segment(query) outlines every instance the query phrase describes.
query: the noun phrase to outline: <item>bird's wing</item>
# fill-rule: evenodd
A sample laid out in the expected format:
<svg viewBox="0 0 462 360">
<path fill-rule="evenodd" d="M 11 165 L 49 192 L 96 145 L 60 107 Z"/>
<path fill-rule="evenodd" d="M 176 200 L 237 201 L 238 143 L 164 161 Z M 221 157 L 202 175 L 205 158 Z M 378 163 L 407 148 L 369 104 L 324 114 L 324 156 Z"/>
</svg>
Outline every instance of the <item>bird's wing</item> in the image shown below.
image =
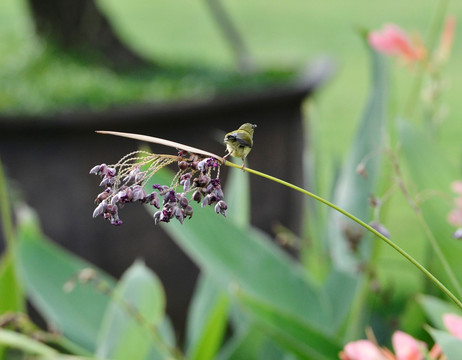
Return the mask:
<svg viewBox="0 0 462 360">
<path fill-rule="evenodd" d="M 246 136 L 246 134 L 242 134 L 237 132 L 232 132 L 227 135 L 227 140 L 233 141 L 237 141 L 240 145 L 250 147 L 252 147 L 252 144 L 250 140 L 249 142 L 249 136 Z"/>
</svg>

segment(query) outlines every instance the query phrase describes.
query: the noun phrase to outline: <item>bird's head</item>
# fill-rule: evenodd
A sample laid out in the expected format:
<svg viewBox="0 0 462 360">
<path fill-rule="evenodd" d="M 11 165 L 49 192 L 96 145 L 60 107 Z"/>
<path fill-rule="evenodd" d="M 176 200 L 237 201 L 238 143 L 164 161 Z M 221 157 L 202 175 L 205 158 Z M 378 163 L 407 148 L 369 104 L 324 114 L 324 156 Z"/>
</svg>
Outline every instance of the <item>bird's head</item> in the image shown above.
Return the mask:
<svg viewBox="0 0 462 360">
<path fill-rule="evenodd" d="M 252 135 L 253 135 L 254 129 L 258 126 L 255 124 L 246 123 L 242 125 L 241 125 L 239 129 L 247 132 Z"/>
</svg>

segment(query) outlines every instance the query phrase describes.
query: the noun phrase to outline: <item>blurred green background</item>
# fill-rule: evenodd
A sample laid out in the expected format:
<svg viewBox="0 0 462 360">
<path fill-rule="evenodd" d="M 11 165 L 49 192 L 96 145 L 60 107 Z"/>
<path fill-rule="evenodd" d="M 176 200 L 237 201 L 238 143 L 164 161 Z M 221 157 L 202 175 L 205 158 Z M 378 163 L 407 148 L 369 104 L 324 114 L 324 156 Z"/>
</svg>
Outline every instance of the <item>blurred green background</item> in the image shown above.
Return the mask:
<svg viewBox="0 0 462 360">
<path fill-rule="evenodd" d="M 376 29 L 388 22 L 397 23 L 405 29 L 422 33 L 424 40 L 437 4 L 436 0 L 408 1 L 375 1 L 363 0 L 323 1 L 287 0 L 278 2 L 238 0 L 222 1 L 241 33 L 258 67 L 267 72 L 261 77 L 253 77 L 248 80 L 235 72 L 233 55 L 218 30 L 203 1 L 101 0 L 99 4 L 111 21 L 119 36 L 134 50 L 145 57 L 170 66 L 160 71 L 146 70 L 122 72 L 93 63 L 87 63 L 77 56 L 65 56 L 36 37 L 25 0 L 0 0 L 0 114 L 14 115 L 20 113 L 43 114 L 74 109 L 103 109 L 111 106 L 209 96 L 238 87 L 246 86 L 256 88 L 281 82 L 290 77 L 293 71 L 302 70 L 311 60 L 326 54 L 336 61 L 338 70 L 332 81 L 319 93 L 311 107 L 311 122 L 315 122 L 322 168 L 318 169 L 326 179 L 325 196 L 329 197 L 328 191 L 334 164 L 340 162 L 349 146 L 367 94 L 369 83 L 368 57 L 358 35 L 358 29 Z M 459 99 L 462 89 L 462 74 L 459 68 L 462 58 L 461 27 L 457 31 L 452 57 L 447 67 L 447 90 L 442 101 L 447 105 L 448 115 L 441 131 L 443 150 L 454 166 L 460 168 L 462 103 Z M 404 200 L 396 195 L 389 207 L 394 211 L 387 214 L 387 224 L 396 242 L 418 258 L 425 256 L 420 251 L 420 243 L 413 240 L 419 227 Z M 390 60 L 391 104 L 389 116 L 392 121 L 401 112 L 412 82 L 412 70 Z M 381 256 L 383 268 L 391 273 L 402 270 L 395 265 L 398 261 L 409 270 L 411 265 L 403 264 L 391 250 L 386 249 Z M 452 1 L 448 12 L 460 18 L 462 14 L 462 1 Z M 413 271 L 405 286 L 413 284 Z"/>
<path fill-rule="evenodd" d="M 394 1 L 383 2 L 369 1 L 333 1 L 323 2 L 292 0 L 275 2 L 234 0 L 223 2 L 244 38 L 259 67 L 284 70 L 301 69 L 312 59 L 325 54 L 332 56 L 338 63 L 338 73 L 318 101 L 319 117 L 322 122 L 321 131 L 327 151 L 339 154 L 348 144 L 368 89 L 367 57 L 357 33 L 358 28 L 377 29 L 387 22 L 394 22 L 406 29 L 421 32 L 424 37 L 437 4 L 435 0 L 420 1 L 418 6 L 412 2 Z M 33 27 L 25 0 L 0 0 L 0 113 L 30 112 L 34 113 L 79 106 L 100 108 L 112 104 L 134 103 L 138 101 L 153 101 L 173 98 L 207 95 L 216 90 L 203 81 L 198 81 L 193 73 L 182 77 L 180 84 L 169 81 L 168 77 L 142 74 L 128 76 L 100 66 L 90 66 L 73 57 L 65 57 L 46 46 L 34 36 Z M 122 39 L 140 54 L 157 61 L 192 67 L 206 68 L 221 74 L 234 69 L 233 56 L 218 30 L 203 1 L 100 0 L 99 4 L 108 16 Z M 450 114 L 443 136 L 448 137 L 447 149 L 456 152 L 457 134 L 454 130 L 462 110 L 457 101 L 462 85 L 462 75 L 458 68 L 462 54 L 462 47 L 457 34 L 452 58 L 448 66 L 449 92 L 445 95 Z M 393 108 L 399 111 L 410 84 L 407 69 L 393 67 Z M 462 15 L 462 3 L 453 0 L 449 7 L 449 13 Z M 224 80 L 217 75 L 216 82 Z"/>
</svg>

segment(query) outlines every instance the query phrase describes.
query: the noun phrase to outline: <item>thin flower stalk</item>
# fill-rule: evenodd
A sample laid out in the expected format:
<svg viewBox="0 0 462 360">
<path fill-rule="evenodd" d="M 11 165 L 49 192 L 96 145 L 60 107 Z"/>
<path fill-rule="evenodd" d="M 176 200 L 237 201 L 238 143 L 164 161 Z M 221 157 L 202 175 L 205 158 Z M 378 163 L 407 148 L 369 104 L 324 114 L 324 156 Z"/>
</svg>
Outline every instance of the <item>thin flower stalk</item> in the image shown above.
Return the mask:
<svg viewBox="0 0 462 360">
<path fill-rule="evenodd" d="M 445 271 L 449 278 L 452 285 L 457 292 L 458 296 L 462 296 L 462 288 L 454 272 L 445 257 L 433 233 L 425 220 L 417 201 L 414 200 L 404 181 L 400 165 L 395 153 L 390 150 L 389 155 L 393 171 L 396 177 L 396 181 L 399 188 L 415 214 L 425 233 L 435 254 L 441 262 Z"/>
<path fill-rule="evenodd" d="M 316 200 L 326 205 L 347 217 L 375 235 L 390 246 L 410 262 L 426 276 L 462 310 L 462 302 L 444 285 L 429 271 L 421 264 L 403 249 L 377 230 L 352 214 L 321 197 L 302 188 L 278 178 L 272 176 L 246 167 L 244 170 L 250 173 L 278 183 L 299 192 Z M 195 149 L 185 145 L 157 138 L 142 135 L 121 133 L 119 132 L 104 131 L 99 133 L 114 135 L 123 137 L 127 137 L 140 140 L 174 147 L 178 149 L 187 149 L 209 155 L 214 159 L 224 165 L 242 170 L 242 167 L 226 160 L 216 155 L 199 149 Z"/>
</svg>

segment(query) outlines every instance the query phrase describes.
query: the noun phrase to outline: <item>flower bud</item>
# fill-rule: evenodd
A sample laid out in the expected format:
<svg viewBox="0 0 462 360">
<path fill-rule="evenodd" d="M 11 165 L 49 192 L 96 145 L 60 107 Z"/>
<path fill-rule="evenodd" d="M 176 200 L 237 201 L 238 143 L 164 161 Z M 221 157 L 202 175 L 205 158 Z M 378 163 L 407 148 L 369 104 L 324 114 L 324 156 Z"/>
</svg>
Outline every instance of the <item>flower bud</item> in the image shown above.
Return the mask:
<svg viewBox="0 0 462 360">
<path fill-rule="evenodd" d="M 385 237 L 390 238 L 390 234 L 387 228 L 382 224 L 377 221 L 372 221 L 369 225 Z"/>
<path fill-rule="evenodd" d="M 197 190 L 193 193 L 192 200 L 193 200 L 199 203 L 201 201 L 202 197 L 201 191 Z"/>
<path fill-rule="evenodd" d="M 105 165 L 103 164 L 101 165 L 97 165 L 92 168 L 89 173 L 90 174 L 98 175 L 100 174 L 100 170 L 101 166 Z"/>
<path fill-rule="evenodd" d="M 157 193 L 155 192 L 154 192 L 150 194 L 151 196 L 150 205 L 152 205 L 156 207 L 158 209 L 160 208 L 159 201 L 159 197 Z"/>
<path fill-rule="evenodd" d="M 144 190 L 142 186 L 138 185 L 134 185 L 132 188 L 132 201 L 142 200 L 146 195 Z"/>
<path fill-rule="evenodd" d="M 226 211 L 228 207 L 226 203 L 222 200 L 221 200 L 216 204 L 215 208 L 215 212 L 218 214 L 221 214 L 226 217 Z"/>
<path fill-rule="evenodd" d="M 104 200 L 96 207 L 93 213 L 93 218 L 95 218 L 100 215 L 104 213 L 107 207 L 107 202 Z"/>
<path fill-rule="evenodd" d="M 165 185 L 154 184 L 153 187 L 153 189 L 159 190 L 159 194 L 162 196 L 163 196 L 169 191 L 169 187 Z"/>
<path fill-rule="evenodd" d="M 184 208 L 189 205 L 189 202 L 187 198 L 184 194 L 182 194 L 179 199 L 179 205 L 183 208 Z"/>
<path fill-rule="evenodd" d="M 99 194 L 95 200 L 96 203 L 99 203 L 108 198 L 111 192 L 112 191 L 108 188 L 106 188 L 103 192 Z"/>
<path fill-rule="evenodd" d="M 114 177 L 116 173 L 116 169 L 114 168 L 107 167 L 105 170 L 104 174 L 109 177 Z"/>
<path fill-rule="evenodd" d="M 182 185 L 185 193 L 186 192 L 190 189 L 190 187 L 191 183 L 189 178 L 185 179 L 184 179 L 180 181 L 180 185 Z"/>
<path fill-rule="evenodd" d="M 207 169 L 207 160 L 204 160 L 200 161 L 197 165 L 197 169 L 202 172 L 205 173 Z"/>
<path fill-rule="evenodd" d="M 458 240 L 462 239 L 462 228 L 458 228 L 453 234 L 453 238 L 458 239 Z"/>
<path fill-rule="evenodd" d="M 203 175 L 198 178 L 194 179 L 194 181 L 197 185 L 199 187 L 204 187 L 209 184 L 210 180 L 209 176 Z"/>
<path fill-rule="evenodd" d="M 174 215 L 178 221 L 182 224 L 183 224 L 184 218 L 184 217 L 183 213 L 181 209 L 177 207 L 174 211 Z"/>
<path fill-rule="evenodd" d="M 189 216 L 189 218 L 191 218 L 193 214 L 193 208 L 189 205 L 185 207 L 184 212 L 185 216 Z"/>
<path fill-rule="evenodd" d="M 153 218 L 154 216 L 154 222 L 156 225 L 160 222 L 161 214 L 162 216 L 162 211 L 156 211 L 158 212 L 154 213 Z"/>
<path fill-rule="evenodd" d="M 146 172 L 140 172 L 136 174 L 135 177 L 134 181 L 135 183 L 139 183 L 143 181 L 144 180 L 146 176 Z"/>
<path fill-rule="evenodd" d="M 356 168 L 356 172 L 364 178 L 366 179 L 368 176 L 368 174 L 364 163 L 362 162 L 358 164 Z"/>
<path fill-rule="evenodd" d="M 210 195 L 206 195 L 203 200 L 201 204 L 201 207 L 204 208 L 206 206 L 211 204 L 210 199 Z"/>
<path fill-rule="evenodd" d="M 178 164 L 179 169 L 184 170 L 186 170 L 188 168 L 189 164 L 185 161 L 180 161 Z"/>
</svg>

